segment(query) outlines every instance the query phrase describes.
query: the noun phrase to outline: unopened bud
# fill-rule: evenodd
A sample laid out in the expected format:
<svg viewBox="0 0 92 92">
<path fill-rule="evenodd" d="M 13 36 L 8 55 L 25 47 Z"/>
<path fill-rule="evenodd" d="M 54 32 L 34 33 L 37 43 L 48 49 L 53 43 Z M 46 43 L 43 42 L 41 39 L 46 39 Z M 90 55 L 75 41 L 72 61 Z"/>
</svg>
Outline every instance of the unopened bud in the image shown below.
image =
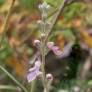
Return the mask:
<svg viewBox="0 0 92 92">
<path fill-rule="evenodd" d="M 42 26 L 44 24 L 42 20 L 38 20 L 37 23 Z"/>
<path fill-rule="evenodd" d="M 34 44 L 36 47 L 40 47 L 40 40 L 34 40 Z"/>
<path fill-rule="evenodd" d="M 54 47 L 54 42 L 48 42 L 47 45 L 48 48 L 51 49 L 52 49 L 53 45 Z"/>
<path fill-rule="evenodd" d="M 45 2 L 44 2 L 38 6 L 39 10 L 42 11 L 46 11 L 50 9 L 50 5 L 49 5 Z"/>
<path fill-rule="evenodd" d="M 46 34 L 42 33 L 41 36 L 41 38 L 45 38 Z"/>
<path fill-rule="evenodd" d="M 53 77 L 52 74 L 47 74 L 46 77 L 48 81 L 53 81 Z"/>
</svg>

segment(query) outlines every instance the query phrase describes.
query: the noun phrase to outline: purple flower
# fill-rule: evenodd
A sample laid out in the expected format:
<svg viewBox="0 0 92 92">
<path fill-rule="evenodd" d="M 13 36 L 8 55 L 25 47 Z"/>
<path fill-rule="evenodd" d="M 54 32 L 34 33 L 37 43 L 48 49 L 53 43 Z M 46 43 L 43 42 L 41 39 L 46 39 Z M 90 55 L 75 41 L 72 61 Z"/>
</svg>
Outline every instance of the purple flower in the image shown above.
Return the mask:
<svg viewBox="0 0 92 92">
<path fill-rule="evenodd" d="M 63 53 L 59 48 L 58 46 L 53 46 L 52 49 L 53 53 L 58 56 L 59 56 Z"/>
<path fill-rule="evenodd" d="M 64 47 L 63 52 L 59 57 L 60 58 L 64 58 L 68 56 L 69 56 L 70 53 L 72 49 L 72 47 L 74 43 L 75 42 L 70 42 Z"/>
<path fill-rule="evenodd" d="M 47 45 L 47 46 L 50 50 L 54 45 L 54 42 L 48 42 Z"/>
<path fill-rule="evenodd" d="M 29 74 L 28 72 L 27 78 L 28 82 L 30 82 L 36 79 L 38 75 L 42 74 L 42 72 L 38 69 L 40 69 L 41 63 L 40 61 L 36 61 L 35 64 L 35 66 L 34 67 L 29 69 Z"/>
<path fill-rule="evenodd" d="M 53 53 L 59 57 L 60 58 L 64 58 L 68 56 L 69 56 L 69 55 L 71 51 L 71 47 L 73 46 L 74 42 L 69 42 L 63 49 L 63 51 L 60 50 L 58 46 L 55 46 L 53 42 L 48 42 L 47 45 L 48 48 L 53 51 Z"/>
<path fill-rule="evenodd" d="M 54 45 L 54 42 L 49 42 L 48 41 L 47 46 L 50 50 L 52 50 L 55 55 L 59 56 L 63 53 L 62 52 L 59 48 L 59 47 Z"/>
</svg>

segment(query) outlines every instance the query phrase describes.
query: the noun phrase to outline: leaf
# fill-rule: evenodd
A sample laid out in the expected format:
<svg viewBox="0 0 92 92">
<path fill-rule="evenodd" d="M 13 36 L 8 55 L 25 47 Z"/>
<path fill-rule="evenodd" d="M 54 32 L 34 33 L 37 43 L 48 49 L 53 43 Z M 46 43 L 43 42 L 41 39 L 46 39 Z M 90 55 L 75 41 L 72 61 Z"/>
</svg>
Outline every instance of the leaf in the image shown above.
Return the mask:
<svg viewBox="0 0 92 92">
<path fill-rule="evenodd" d="M 0 0 L 0 6 L 2 6 L 4 4 L 5 0 Z"/>
<path fill-rule="evenodd" d="M 77 17 L 75 16 L 80 16 L 82 14 L 86 7 L 86 6 L 87 5 L 82 2 L 75 2 L 73 3 L 64 9 L 64 16 L 66 19 L 67 20 L 72 20 L 70 19 Z"/>
<path fill-rule="evenodd" d="M 53 7 L 57 7 L 59 4 L 63 3 L 64 0 L 47 0 L 45 1 Z"/>
<path fill-rule="evenodd" d="M 37 6 L 38 0 L 20 0 L 20 4 L 25 8 L 30 10 L 31 8 L 31 10 L 37 8 Z"/>
</svg>

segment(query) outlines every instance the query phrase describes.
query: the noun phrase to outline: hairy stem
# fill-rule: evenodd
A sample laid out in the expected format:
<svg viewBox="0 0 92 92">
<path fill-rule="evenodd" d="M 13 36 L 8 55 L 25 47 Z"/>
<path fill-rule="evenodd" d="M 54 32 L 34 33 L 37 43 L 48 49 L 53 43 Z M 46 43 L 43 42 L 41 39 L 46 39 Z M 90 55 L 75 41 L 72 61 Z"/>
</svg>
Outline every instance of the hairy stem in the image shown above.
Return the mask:
<svg viewBox="0 0 92 92">
<path fill-rule="evenodd" d="M 42 79 L 44 87 L 44 91 L 47 92 L 49 92 L 48 85 L 47 87 L 47 82 L 45 70 L 45 52 L 46 44 L 43 36 L 41 39 L 41 49 L 40 47 L 41 51 L 41 58 L 42 62 L 41 69 L 43 74 L 42 75 Z M 43 27 L 42 25 L 42 30 L 43 34 L 46 34 L 46 20 L 42 15 L 42 20 L 44 23 Z"/>
<path fill-rule="evenodd" d="M 42 41 L 41 50 L 42 63 L 41 68 L 43 74 L 42 75 L 42 79 L 44 87 L 44 90 L 47 92 L 49 92 L 49 90 L 47 86 L 47 81 L 45 71 L 45 67 L 44 69 L 45 65 L 45 45 L 44 41 Z"/>
</svg>

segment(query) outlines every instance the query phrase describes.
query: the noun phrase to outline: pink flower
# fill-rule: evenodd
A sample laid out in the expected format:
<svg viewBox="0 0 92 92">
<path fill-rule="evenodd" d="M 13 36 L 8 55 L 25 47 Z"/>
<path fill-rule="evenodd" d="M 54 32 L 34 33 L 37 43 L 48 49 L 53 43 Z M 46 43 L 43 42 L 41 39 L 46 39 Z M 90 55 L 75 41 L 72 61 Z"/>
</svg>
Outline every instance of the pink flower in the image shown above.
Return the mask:
<svg viewBox="0 0 92 92">
<path fill-rule="evenodd" d="M 46 73 L 46 77 L 48 81 L 53 81 L 53 77 L 52 74 L 48 73 L 47 75 Z"/>
<path fill-rule="evenodd" d="M 53 53 L 58 56 L 59 56 L 63 53 L 62 52 L 59 48 L 58 46 L 53 46 L 52 49 Z"/>
<path fill-rule="evenodd" d="M 47 45 L 48 48 L 51 49 L 52 49 L 53 45 L 54 47 L 54 42 L 48 42 Z"/>
<path fill-rule="evenodd" d="M 48 41 L 47 46 L 50 50 L 52 50 L 55 55 L 59 56 L 63 53 L 62 52 L 59 48 L 59 47 L 54 45 L 54 42 L 49 42 Z"/>
<path fill-rule="evenodd" d="M 43 74 L 41 73 L 43 72 L 39 71 L 41 64 L 41 62 L 40 61 L 36 61 L 35 64 L 35 66 L 34 67 L 29 69 L 29 74 L 28 72 L 27 78 L 28 82 L 30 82 L 36 79 L 38 75 Z"/>
<path fill-rule="evenodd" d="M 72 45 L 73 47 L 74 42 L 69 42 L 64 48 L 62 52 L 57 45 L 56 47 L 53 42 L 48 42 L 47 45 L 48 48 L 53 51 L 53 53 L 59 57 L 60 58 L 64 58 L 68 56 L 69 56 L 69 55 L 71 51 Z"/>
</svg>

